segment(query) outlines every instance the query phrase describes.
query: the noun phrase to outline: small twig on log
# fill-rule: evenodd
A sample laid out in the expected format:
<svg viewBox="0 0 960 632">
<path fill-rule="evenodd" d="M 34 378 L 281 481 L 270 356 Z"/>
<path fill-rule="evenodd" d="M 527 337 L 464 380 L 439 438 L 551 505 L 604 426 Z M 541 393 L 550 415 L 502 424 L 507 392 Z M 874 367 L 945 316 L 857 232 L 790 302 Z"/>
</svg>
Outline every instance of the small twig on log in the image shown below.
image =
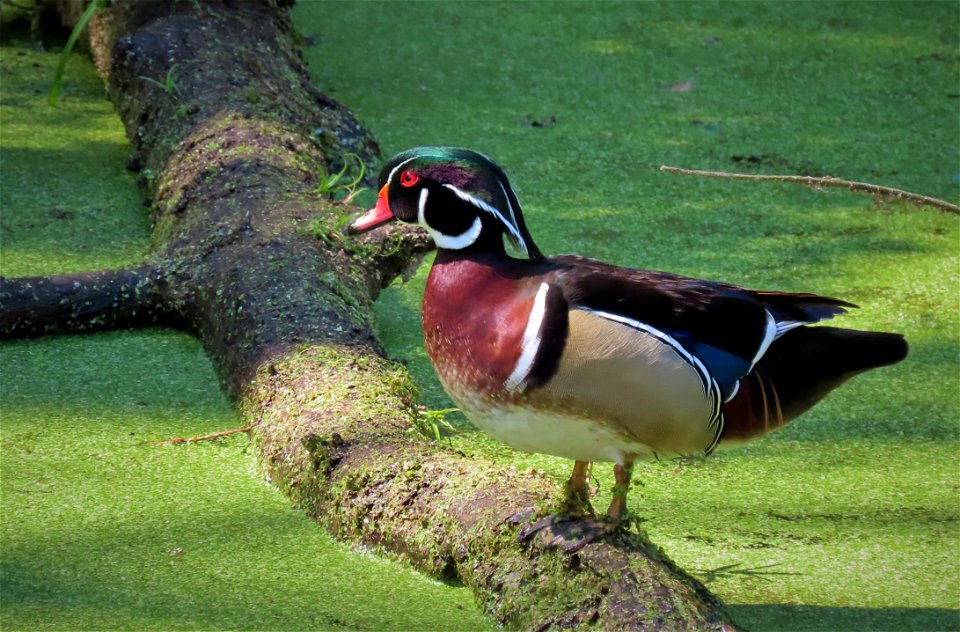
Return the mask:
<svg viewBox="0 0 960 632">
<path fill-rule="evenodd" d="M 206 435 L 195 437 L 178 437 L 163 441 L 158 443 L 158 445 L 174 445 L 184 443 L 192 443 L 219 438 L 243 432 L 244 433 L 249 432 L 255 427 L 256 423 L 252 423 L 244 427 L 217 432 Z"/>
<path fill-rule="evenodd" d="M 740 180 L 763 181 L 774 181 L 803 184 L 816 189 L 828 187 L 846 188 L 852 192 L 859 193 L 864 193 L 883 200 L 900 199 L 919 205 L 931 206 L 945 212 L 960 214 L 960 206 L 936 198 L 904 191 L 899 189 L 868 183 L 845 180 L 829 176 L 767 175 L 747 174 L 687 169 L 663 165 L 659 167 L 661 171 L 672 174 Z"/>
</svg>

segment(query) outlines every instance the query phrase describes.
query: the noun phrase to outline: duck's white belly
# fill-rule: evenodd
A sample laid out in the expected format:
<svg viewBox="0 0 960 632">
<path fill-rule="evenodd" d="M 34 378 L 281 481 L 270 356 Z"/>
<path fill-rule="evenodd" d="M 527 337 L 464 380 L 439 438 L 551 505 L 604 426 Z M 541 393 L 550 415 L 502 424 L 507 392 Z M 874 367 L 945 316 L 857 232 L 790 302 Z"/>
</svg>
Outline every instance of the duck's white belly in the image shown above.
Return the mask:
<svg viewBox="0 0 960 632">
<path fill-rule="evenodd" d="M 559 414 L 517 406 L 502 409 L 476 410 L 464 409 L 465 413 L 474 424 L 498 440 L 518 450 L 533 453 L 540 453 L 582 461 L 623 463 L 627 456 L 630 460 L 653 457 L 654 452 L 650 447 L 629 439 L 608 426 L 578 416 Z"/>
</svg>

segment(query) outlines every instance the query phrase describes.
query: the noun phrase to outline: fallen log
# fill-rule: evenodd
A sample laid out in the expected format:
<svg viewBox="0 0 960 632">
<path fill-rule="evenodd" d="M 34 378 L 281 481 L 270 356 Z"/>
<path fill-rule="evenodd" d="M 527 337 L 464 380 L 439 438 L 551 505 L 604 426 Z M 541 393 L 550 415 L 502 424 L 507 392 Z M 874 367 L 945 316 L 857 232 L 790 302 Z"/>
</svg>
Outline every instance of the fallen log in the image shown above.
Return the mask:
<svg viewBox="0 0 960 632">
<path fill-rule="evenodd" d="M 275 0 L 211 0 L 197 3 L 146 0 L 111 4 L 96 12 L 89 26 L 89 47 L 134 148 L 130 166 L 139 170 L 152 203 L 153 245 L 149 259 L 136 269 L 0 281 L 0 337 L 5 338 L 167 324 L 198 335 L 231 399 L 252 432 L 272 481 L 336 537 L 392 552 L 434 576 L 460 579 L 495 618 L 509 627 L 541 629 L 596 625 L 606 629 L 731 630 L 730 618 L 719 601 L 639 533 L 624 530 L 602 536 L 571 555 L 561 545 L 591 525 L 588 519 L 577 518 L 531 530 L 563 494 L 557 482 L 470 458 L 409 432 L 418 413 L 416 387 L 403 367 L 386 359 L 371 326 L 371 305 L 382 287 L 417 264 L 432 242 L 420 230 L 393 226 L 349 242 L 339 231 L 346 215 L 357 210 L 316 195 L 322 176 L 340 170 L 351 153 L 372 164 L 379 148 L 348 110 L 311 87 L 286 2 Z M 64 17 L 82 14 L 81 1 L 62 1 Z"/>
</svg>

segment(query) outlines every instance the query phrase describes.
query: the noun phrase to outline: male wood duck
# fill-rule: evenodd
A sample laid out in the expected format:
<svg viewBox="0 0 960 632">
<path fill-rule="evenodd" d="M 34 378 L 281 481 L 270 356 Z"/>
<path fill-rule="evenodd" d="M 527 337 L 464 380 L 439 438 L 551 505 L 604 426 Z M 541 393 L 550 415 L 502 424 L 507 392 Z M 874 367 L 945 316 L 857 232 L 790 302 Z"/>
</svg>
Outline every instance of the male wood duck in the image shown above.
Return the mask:
<svg viewBox="0 0 960 632">
<path fill-rule="evenodd" d="M 909 347 L 901 335 L 809 326 L 857 306 L 842 300 L 811 294 L 752 290 L 721 282 L 699 280 L 665 272 L 629 269 L 574 255 L 545 257 L 534 243 L 505 172 L 489 158 L 469 149 L 421 146 L 396 155 L 382 168 L 377 206 L 351 223 L 352 231 L 363 231 L 395 219 L 423 226 L 435 240 L 438 251 L 426 285 L 423 303 L 423 329 L 427 352 L 445 390 L 473 423 L 514 449 L 574 459 L 575 465 L 567 488 L 577 500 L 587 500 L 589 462 L 614 462 L 616 484 L 608 515 L 615 522 L 623 518 L 633 462 L 638 459 L 703 454 L 764 435 L 797 417 L 849 378 L 861 372 L 903 360 Z M 524 255 L 512 258 L 505 249 L 504 236 Z"/>
</svg>

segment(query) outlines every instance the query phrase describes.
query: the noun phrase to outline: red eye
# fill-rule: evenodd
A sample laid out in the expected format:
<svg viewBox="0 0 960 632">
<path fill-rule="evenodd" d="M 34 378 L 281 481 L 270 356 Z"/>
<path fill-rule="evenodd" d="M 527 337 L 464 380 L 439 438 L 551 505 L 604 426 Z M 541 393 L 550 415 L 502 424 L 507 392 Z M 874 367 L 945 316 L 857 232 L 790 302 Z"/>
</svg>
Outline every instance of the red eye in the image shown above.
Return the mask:
<svg viewBox="0 0 960 632">
<path fill-rule="evenodd" d="M 421 178 L 412 170 L 407 170 L 402 173 L 400 179 L 400 184 L 405 187 L 411 187 L 415 185 Z"/>
</svg>

